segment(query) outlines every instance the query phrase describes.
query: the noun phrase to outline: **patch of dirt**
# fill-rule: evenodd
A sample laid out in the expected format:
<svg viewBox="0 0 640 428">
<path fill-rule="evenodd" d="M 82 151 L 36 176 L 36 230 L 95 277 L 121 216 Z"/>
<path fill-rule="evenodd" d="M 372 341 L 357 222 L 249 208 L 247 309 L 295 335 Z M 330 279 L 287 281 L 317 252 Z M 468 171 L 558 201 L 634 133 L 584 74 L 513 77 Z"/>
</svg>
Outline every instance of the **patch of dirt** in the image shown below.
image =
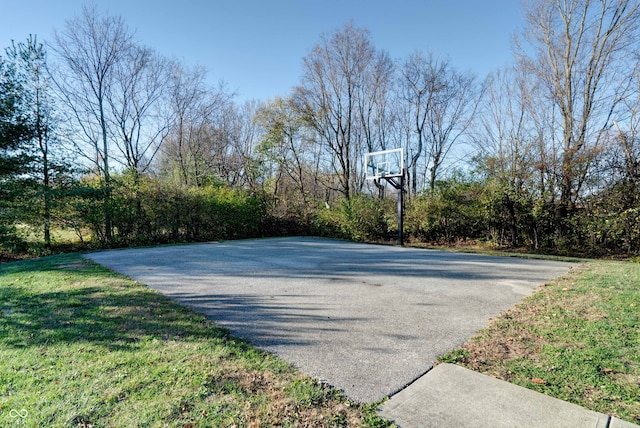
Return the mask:
<svg viewBox="0 0 640 428">
<path fill-rule="evenodd" d="M 532 353 L 531 344 L 536 342 L 534 338 L 526 338 L 521 336 L 516 338 L 510 337 L 506 338 L 494 337 L 488 338 L 481 342 L 469 342 L 463 347 L 469 354 L 468 363 L 478 368 L 484 366 L 490 362 L 505 360 L 510 360 L 535 355 L 535 352 Z"/>
<path fill-rule="evenodd" d="M 244 411 L 245 426 L 249 427 L 270 426 L 279 426 L 283 421 L 287 421 L 296 426 L 302 426 L 325 427 L 334 426 L 337 419 L 347 426 L 363 426 L 358 407 L 342 400 L 335 400 L 330 391 L 322 397 L 319 403 L 299 403 L 293 400 L 284 390 L 286 386 L 281 377 L 271 372 L 242 369 L 228 369 L 208 379 L 207 386 L 212 389 L 216 401 L 222 402 L 226 399 L 236 399 L 225 391 L 230 388 L 239 391 L 243 394 L 254 396 L 261 395 L 265 397 L 266 405 L 253 405 L 248 401 Z"/>
</svg>

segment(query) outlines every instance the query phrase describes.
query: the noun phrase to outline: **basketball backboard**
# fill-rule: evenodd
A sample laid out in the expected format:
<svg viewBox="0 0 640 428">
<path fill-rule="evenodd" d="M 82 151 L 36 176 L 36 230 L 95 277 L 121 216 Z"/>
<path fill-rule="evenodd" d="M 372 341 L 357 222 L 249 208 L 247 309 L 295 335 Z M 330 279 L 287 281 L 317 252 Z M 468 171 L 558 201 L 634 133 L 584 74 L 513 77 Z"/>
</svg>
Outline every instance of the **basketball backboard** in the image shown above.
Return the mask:
<svg viewBox="0 0 640 428">
<path fill-rule="evenodd" d="M 395 149 L 373 152 L 365 154 L 365 163 L 366 179 L 370 180 L 374 179 L 398 177 L 403 176 L 404 166 L 403 148 L 399 148 Z"/>
</svg>

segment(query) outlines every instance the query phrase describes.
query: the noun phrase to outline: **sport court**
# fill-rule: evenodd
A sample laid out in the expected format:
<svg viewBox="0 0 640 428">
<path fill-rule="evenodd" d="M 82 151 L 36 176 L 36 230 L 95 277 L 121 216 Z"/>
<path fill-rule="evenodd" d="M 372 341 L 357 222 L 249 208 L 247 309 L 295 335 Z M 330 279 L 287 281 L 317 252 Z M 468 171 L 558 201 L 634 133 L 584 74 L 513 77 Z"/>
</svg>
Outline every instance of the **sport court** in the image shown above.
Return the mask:
<svg viewBox="0 0 640 428">
<path fill-rule="evenodd" d="M 571 263 L 488 256 L 366 244 L 316 238 L 275 238 L 109 251 L 93 253 L 85 256 L 145 284 L 202 313 L 234 334 L 288 361 L 305 373 L 341 389 L 352 399 L 363 402 L 373 402 L 399 391 L 429 370 L 438 356 L 459 346 L 488 323 L 489 319 L 506 310 L 547 281 L 567 272 Z"/>
</svg>

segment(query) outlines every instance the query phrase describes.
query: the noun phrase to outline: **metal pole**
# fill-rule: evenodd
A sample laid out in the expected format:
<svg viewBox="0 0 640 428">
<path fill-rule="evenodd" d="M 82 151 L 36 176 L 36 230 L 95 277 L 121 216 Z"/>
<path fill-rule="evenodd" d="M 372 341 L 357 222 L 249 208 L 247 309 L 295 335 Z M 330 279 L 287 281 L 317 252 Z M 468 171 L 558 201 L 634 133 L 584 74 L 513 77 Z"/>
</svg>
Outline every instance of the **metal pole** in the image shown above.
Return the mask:
<svg viewBox="0 0 640 428">
<path fill-rule="evenodd" d="M 400 183 L 398 191 L 398 201 L 397 205 L 398 217 L 398 246 L 403 247 L 403 217 L 404 209 L 403 211 L 404 199 L 404 172 L 400 177 L 399 183 Z"/>
</svg>

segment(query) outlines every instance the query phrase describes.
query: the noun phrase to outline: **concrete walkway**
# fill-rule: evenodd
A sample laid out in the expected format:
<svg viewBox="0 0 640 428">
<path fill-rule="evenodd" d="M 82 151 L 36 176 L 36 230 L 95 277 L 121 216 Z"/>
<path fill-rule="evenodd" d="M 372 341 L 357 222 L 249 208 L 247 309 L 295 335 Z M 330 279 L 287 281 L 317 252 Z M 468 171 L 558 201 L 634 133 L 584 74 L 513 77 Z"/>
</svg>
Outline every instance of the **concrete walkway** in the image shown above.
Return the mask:
<svg viewBox="0 0 640 428">
<path fill-rule="evenodd" d="M 447 364 L 441 364 L 384 403 L 379 414 L 384 417 L 393 420 L 400 428 L 511 428 L 515 427 L 556 428 L 632 428 L 636 425 L 559 400 L 528 389 L 486 376 L 458 366 Z"/>
<path fill-rule="evenodd" d="M 202 313 L 237 336 L 281 357 L 309 375 L 326 381 L 359 402 L 374 402 L 390 396 L 380 414 L 396 421 L 402 427 L 565 427 L 624 427 L 625 423 L 459 367 L 445 364 L 432 368 L 438 356 L 459 346 L 488 324 L 489 319 L 508 309 L 543 283 L 568 271 L 570 263 L 475 255 L 362 244 L 315 238 L 277 238 L 109 251 L 87 254 L 89 258 L 143 283 Z"/>
</svg>

